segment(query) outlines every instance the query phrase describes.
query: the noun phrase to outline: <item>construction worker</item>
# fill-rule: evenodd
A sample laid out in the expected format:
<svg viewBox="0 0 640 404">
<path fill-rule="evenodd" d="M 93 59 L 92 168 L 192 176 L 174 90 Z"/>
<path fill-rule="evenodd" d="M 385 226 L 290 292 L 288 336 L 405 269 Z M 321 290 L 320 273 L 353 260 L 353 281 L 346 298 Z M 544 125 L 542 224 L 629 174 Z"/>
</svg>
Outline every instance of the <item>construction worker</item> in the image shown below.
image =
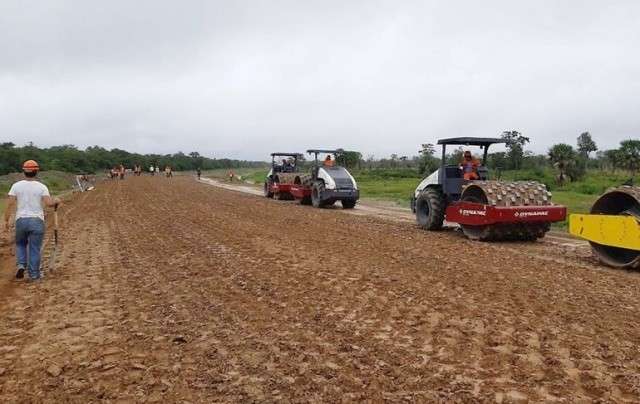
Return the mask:
<svg viewBox="0 0 640 404">
<path fill-rule="evenodd" d="M 281 166 L 281 171 L 285 173 L 294 171 L 293 170 L 293 166 L 289 160 L 283 158 Z"/>
<path fill-rule="evenodd" d="M 196 170 L 196 172 L 198 180 L 202 179 L 201 178 L 201 169 L 199 166 Z"/>
<path fill-rule="evenodd" d="M 463 155 L 463 159 L 460 165 L 461 171 L 462 169 L 464 180 L 475 180 L 479 179 L 477 170 L 479 165 L 480 165 L 479 161 L 472 156 L 471 152 L 467 150 Z"/>
<path fill-rule="evenodd" d="M 327 167 L 332 167 L 335 165 L 335 161 L 331 158 L 331 155 L 327 155 L 324 161 L 324 166 Z"/>
<path fill-rule="evenodd" d="M 47 187 L 36 179 L 39 169 L 38 163 L 33 160 L 28 160 L 22 166 L 25 179 L 14 183 L 9 190 L 6 210 L 4 214 L 5 230 L 8 231 L 11 214 L 15 211 L 15 234 L 17 267 L 16 278 L 20 279 L 24 277 L 24 272 L 27 268 L 31 282 L 41 279 L 40 265 L 41 261 L 41 250 L 45 232 L 44 213 L 43 206 L 54 206 L 60 204 L 60 199 L 52 198 Z"/>
</svg>

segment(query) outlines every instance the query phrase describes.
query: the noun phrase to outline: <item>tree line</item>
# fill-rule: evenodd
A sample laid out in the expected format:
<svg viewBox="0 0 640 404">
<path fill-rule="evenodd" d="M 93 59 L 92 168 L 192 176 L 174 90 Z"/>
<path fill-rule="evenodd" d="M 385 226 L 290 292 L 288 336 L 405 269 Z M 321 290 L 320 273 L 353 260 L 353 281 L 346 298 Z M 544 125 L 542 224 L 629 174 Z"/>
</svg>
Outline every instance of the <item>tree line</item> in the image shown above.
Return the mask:
<svg viewBox="0 0 640 404">
<path fill-rule="evenodd" d="M 128 168 L 138 164 L 146 170 L 151 166 L 159 166 L 163 168 L 168 165 L 177 171 L 194 170 L 199 167 L 203 170 L 226 168 L 255 167 L 265 166 L 264 162 L 229 159 L 216 159 L 203 156 L 196 152 L 185 154 L 181 152 L 173 154 L 144 154 L 132 153 L 116 148 L 110 150 L 97 146 L 88 147 L 83 150 L 71 145 L 66 145 L 43 148 L 38 147 L 31 143 L 21 147 L 9 142 L 2 142 L 0 146 L 0 175 L 21 171 L 21 166 L 24 161 L 31 159 L 37 160 L 43 170 L 55 170 L 76 173 L 97 173 L 121 164 Z"/>
<path fill-rule="evenodd" d="M 218 159 L 202 156 L 198 152 L 167 154 L 138 154 L 115 148 L 110 150 L 97 146 L 88 147 L 83 150 L 71 145 L 65 145 L 46 148 L 40 148 L 30 143 L 21 148 L 10 142 L 0 143 L 0 175 L 20 171 L 22 162 L 28 159 L 36 159 L 43 169 L 77 173 L 96 173 L 122 164 L 126 167 L 140 165 L 147 170 L 151 165 L 163 168 L 168 165 L 177 171 L 194 170 L 199 167 L 203 170 L 248 167 L 266 167 L 266 162 L 228 159 Z M 531 140 L 518 131 L 513 130 L 502 132 L 501 137 L 505 142 L 506 151 L 489 153 L 485 166 L 493 170 L 539 169 L 543 167 L 553 167 L 557 172 L 558 183 L 580 180 L 588 168 L 613 171 L 624 170 L 636 175 L 640 169 L 640 139 L 630 139 L 622 141 L 617 149 L 600 150 L 589 132 L 583 132 L 577 137 L 575 146 L 564 143 L 554 144 L 546 154 L 536 154 L 524 149 Z M 384 158 L 365 157 L 358 151 L 345 151 L 337 156 L 339 162 L 352 169 L 410 169 L 424 175 L 435 171 L 441 164 L 434 144 L 425 143 L 415 156 L 401 156 L 394 154 Z M 446 156 L 448 164 L 458 164 L 462 159 L 463 147 L 458 147 Z"/>
</svg>

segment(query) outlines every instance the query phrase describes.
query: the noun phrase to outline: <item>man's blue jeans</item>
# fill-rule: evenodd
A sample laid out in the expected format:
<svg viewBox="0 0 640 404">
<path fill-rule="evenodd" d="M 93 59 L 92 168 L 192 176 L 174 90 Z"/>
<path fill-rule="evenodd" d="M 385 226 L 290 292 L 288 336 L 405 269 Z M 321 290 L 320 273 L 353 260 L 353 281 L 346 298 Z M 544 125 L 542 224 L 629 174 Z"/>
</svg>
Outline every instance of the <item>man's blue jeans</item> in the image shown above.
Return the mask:
<svg viewBox="0 0 640 404">
<path fill-rule="evenodd" d="M 43 220 L 39 218 L 19 218 L 16 222 L 16 247 L 17 265 L 28 269 L 30 279 L 40 279 L 41 250 L 45 232 L 45 225 Z"/>
</svg>

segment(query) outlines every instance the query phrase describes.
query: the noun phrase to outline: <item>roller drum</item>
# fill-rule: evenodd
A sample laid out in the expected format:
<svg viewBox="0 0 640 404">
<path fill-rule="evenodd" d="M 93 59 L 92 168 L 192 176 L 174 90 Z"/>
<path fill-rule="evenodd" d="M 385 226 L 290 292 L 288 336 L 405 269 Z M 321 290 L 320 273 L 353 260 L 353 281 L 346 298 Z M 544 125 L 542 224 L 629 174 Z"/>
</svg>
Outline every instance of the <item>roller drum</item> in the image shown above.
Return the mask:
<svg viewBox="0 0 640 404">
<path fill-rule="evenodd" d="M 471 202 L 500 207 L 521 206 L 551 206 L 551 193 L 547 190 L 545 185 L 534 181 L 520 181 L 516 182 L 496 181 L 473 181 L 464 187 L 461 196 L 462 201 Z M 533 241 L 544 236 L 550 228 L 550 222 L 528 222 L 526 223 L 502 223 L 481 226 L 461 225 L 465 235 L 471 239 L 486 241 Z"/>
<path fill-rule="evenodd" d="M 294 184 L 295 178 L 301 174 L 297 173 L 278 173 L 278 174 L 274 176 L 274 181 L 278 183 L 285 184 Z"/>
<path fill-rule="evenodd" d="M 622 215 L 631 215 L 637 217 L 640 223 L 640 187 L 636 186 L 623 186 L 610 189 L 595 202 L 591 209 L 591 214 Z M 601 261 L 610 266 L 624 268 L 640 268 L 640 251 L 623 248 L 604 245 L 589 241 L 594 253 Z"/>
<path fill-rule="evenodd" d="M 311 174 L 301 174 L 297 173 L 299 174 L 295 174 L 294 178 L 293 183 L 297 185 L 301 185 L 306 187 L 310 187 L 312 184 L 313 180 Z"/>
</svg>

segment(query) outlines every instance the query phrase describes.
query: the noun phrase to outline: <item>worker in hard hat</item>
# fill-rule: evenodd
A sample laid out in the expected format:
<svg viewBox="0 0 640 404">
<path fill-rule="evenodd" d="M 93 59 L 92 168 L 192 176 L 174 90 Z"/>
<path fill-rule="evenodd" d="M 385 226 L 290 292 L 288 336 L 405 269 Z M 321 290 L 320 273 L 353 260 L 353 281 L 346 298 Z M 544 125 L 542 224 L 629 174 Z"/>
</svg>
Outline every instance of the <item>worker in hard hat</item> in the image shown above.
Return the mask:
<svg viewBox="0 0 640 404">
<path fill-rule="evenodd" d="M 30 280 L 35 281 L 41 279 L 40 265 L 41 261 L 41 249 L 45 233 L 44 206 L 55 206 L 61 203 L 58 198 L 52 198 L 47 187 L 36 179 L 40 167 L 35 160 L 28 160 L 23 165 L 24 179 L 13 184 L 10 189 L 8 195 L 7 205 L 4 215 L 5 231 L 8 231 L 11 215 L 15 210 L 15 234 L 17 267 L 16 278 L 20 279 L 24 277 L 24 273 L 27 269 Z"/>
<path fill-rule="evenodd" d="M 479 179 L 477 169 L 480 164 L 478 160 L 474 158 L 470 151 L 466 150 L 463 155 L 463 159 L 460 165 L 461 171 L 462 169 L 464 180 L 475 180 Z"/>
<path fill-rule="evenodd" d="M 325 167 L 332 167 L 335 165 L 335 161 L 331 158 L 331 155 L 327 155 L 323 163 Z"/>
<path fill-rule="evenodd" d="M 293 172 L 295 167 L 294 164 L 293 159 L 283 159 L 282 162 L 282 171 L 286 173 L 288 173 Z"/>
</svg>

